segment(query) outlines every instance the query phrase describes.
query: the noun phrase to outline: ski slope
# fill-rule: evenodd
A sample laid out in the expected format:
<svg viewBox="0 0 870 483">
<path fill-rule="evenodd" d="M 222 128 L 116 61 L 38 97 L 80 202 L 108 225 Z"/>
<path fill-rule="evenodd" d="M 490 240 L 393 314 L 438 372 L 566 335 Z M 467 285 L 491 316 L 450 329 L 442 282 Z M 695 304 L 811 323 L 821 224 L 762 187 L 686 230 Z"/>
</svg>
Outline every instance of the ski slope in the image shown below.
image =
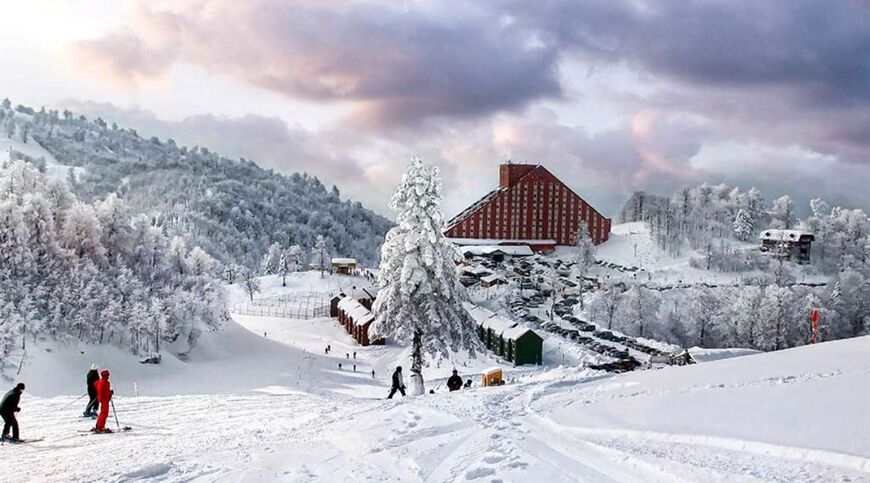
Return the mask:
<svg viewBox="0 0 870 483">
<path fill-rule="evenodd" d="M 230 335 L 264 358 L 257 360 L 251 351 L 234 358 L 229 346 L 224 356 L 202 361 L 196 377 L 167 377 L 159 394 L 135 397 L 121 392 L 115 400 L 121 424 L 134 427 L 131 432 L 107 435 L 79 434 L 93 423 L 77 417 L 81 410 L 73 395 L 43 397 L 25 394 L 20 415 L 23 437 L 45 437 L 43 441 L 1 448 L 0 481 L 363 481 L 635 481 L 642 482 L 707 481 L 870 481 L 870 337 L 846 340 L 782 351 L 616 376 L 564 367 L 510 373 L 511 383 L 497 388 L 476 387 L 451 394 L 443 392 L 414 398 L 382 399 L 387 386 L 383 379 L 332 369 L 337 358 L 309 350 L 329 338 L 335 351 L 346 349 L 336 333 L 312 320 L 305 336 L 294 336 L 306 327 L 280 319 L 240 321 L 249 331 L 234 325 Z M 358 351 L 361 364 L 376 363 L 400 347 Z M 309 360 L 311 385 L 299 384 L 299 362 Z M 260 328 L 275 335 L 263 338 Z M 239 383 L 237 392 L 223 391 Z"/>
</svg>

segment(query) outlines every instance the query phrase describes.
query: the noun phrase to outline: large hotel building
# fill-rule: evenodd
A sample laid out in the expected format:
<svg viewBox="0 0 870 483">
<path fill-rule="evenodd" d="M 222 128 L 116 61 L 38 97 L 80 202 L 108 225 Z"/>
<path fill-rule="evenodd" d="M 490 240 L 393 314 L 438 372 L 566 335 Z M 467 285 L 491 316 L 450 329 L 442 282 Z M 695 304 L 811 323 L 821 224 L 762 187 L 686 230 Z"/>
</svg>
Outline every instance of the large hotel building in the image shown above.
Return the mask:
<svg viewBox="0 0 870 483">
<path fill-rule="evenodd" d="M 555 245 L 573 245 L 581 223 L 586 223 L 594 243 L 598 244 L 608 240 L 612 220 L 605 217 L 541 165 L 507 163 L 500 166 L 500 185 L 449 221 L 444 234 L 460 242 L 475 238 L 475 243 L 500 245 L 515 244 L 529 245 L 534 251 L 551 251 Z"/>
</svg>

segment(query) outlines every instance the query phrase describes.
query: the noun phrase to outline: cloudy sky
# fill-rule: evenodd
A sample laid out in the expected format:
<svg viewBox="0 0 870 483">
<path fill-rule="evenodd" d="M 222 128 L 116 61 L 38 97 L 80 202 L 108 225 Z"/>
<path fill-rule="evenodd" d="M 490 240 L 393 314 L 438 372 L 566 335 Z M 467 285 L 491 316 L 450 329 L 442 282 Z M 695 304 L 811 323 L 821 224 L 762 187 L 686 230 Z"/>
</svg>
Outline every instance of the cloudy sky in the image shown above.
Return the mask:
<svg viewBox="0 0 870 483">
<path fill-rule="evenodd" d="M 0 25 L 0 95 L 33 106 L 69 107 L 90 116 L 99 115 L 144 132 L 249 158 L 281 172 L 308 171 L 381 213 L 409 156 L 420 155 L 443 168 L 446 212 L 455 213 L 497 184 L 497 164 L 510 160 L 544 164 L 606 213 L 614 214 L 630 192 L 640 189 L 661 193 L 703 181 L 760 187 L 770 199 L 788 193 L 803 205 L 812 197 L 870 210 L 870 1 L 722 1 L 510 0 L 501 1 L 299 0 L 226 0 L 120 1 L 33 0 L 4 3 Z"/>
</svg>

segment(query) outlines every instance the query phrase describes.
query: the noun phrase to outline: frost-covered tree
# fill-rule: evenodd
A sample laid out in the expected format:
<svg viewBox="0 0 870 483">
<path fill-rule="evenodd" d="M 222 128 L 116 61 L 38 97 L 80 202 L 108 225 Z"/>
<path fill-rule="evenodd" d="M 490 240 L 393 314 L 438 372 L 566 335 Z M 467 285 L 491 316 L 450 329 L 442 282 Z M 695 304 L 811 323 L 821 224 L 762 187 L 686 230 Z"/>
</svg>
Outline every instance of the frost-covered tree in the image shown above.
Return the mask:
<svg viewBox="0 0 870 483">
<path fill-rule="evenodd" d="M 748 212 L 743 209 L 740 209 L 734 219 L 733 225 L 733 229 L 735 236 L 738 240 L 745 241 L 749 240 L 754 230 L 752 219 Z"/>
<path fill-rule="evenodd" d="M 640 284 L 634 284 L 623 294 L 619 309 L 622 324 L 621 331 L 642 337 L 646 337 L 649 330 L 658 322 L 658 313 L 661 301 L 659 297 L 656 293 Z"/>
<path fill-rule="evenodd" d="M 79 200 L 63 184 L 46 179 L 45 174 L 26 162 L 16 160 L 0 165 L 0 321 L 0 346 L 8 340 L 19 341 L 23 350 L 28 339 L 51 337 L 74 338 L 84 343 L 117 345 L 138 353 L 154 349 L 163 341 L 175 342 L 172 349 L 182 353 L 192 348 L 201 330 L 219 326 L 225 309 L 221 290 L 205 268 L 210 257 L 198 246 L 189 251 L 180 244 L 173 245 L 172 253 L 165 228 L 149 217 L 131 217 L 124 201 L 114 195 L 90 204 Z M 200 260 L 179 271 L 174 265 L 176 256 L 185 261 Z M 0 347 L 0 358 L 8 358 L 15 345 Z M 164 325 L 174 327 L 171 333 L 159 328 Z M 185 335 L 183 340 L 175 341 L 175 333 Z M 0 360 L 0 367 L 8 364 Z"/>
<path fill-rule="evenodd" d="M 614 318 L 619 308 L 622 298 L 622 291 L 615 286 L 611 285 L 604 290 L 597 293 L 592 299 L 589 305 L 589 311 L 592 318 L 600 323 L 604 321 L 608 330 L 613 329 Z"/>
<path fill-rule="evenodd" d="M 297 244 L 281 251 L 280 266 L 280 271 L 282 278 L 282 286 L 286 286 L 286 277 L 291 273 L 299 271 L 303 268 L 303 262 L 302 249 Z"/>
<path fill-rule="evenodd" d="M 694 288 L 689 292 L 689 314 L 695 325 L 697 337 L 697 345 L 701 347 L 710 347 L 714 337 L 712 333 L 717 315 L 720 309 L 720 303 L 719 298 L 710 288 L 704 287 Z"/>
<path fill-rule="evenodd" d="M 788 325 L 793 319 L 792 311 L 794 300 L 792 291 L 785 287 L 770 285 L 764 291 L 764 295 L 759 308 L 759 338 L 756 345 L 766 350 L 779 350 L 786 347 L 786 336 L 788 329 Z"/>
<path fill-rule="evenodd" d="M 312 256 L 319 269 L 322 277 L 330 260 L 328 240 L 322 235 L 317 235 L 312 251 Z"/>
<path fill-rule="evenodd" d="M 260 281 L 255 272 L 244 267 L 239 274 L 239 278 L 245 291 L 249 296 L 252 302 L 254 299 L 254 294 L 260 292 Z"/>
<path fill-rule="evenodd" d="M 586 223 L 581 223 L 576 238 L 576 250 L 574 259 L 575 263 L 574 268 L 576 274 L 579 279 L 579 286 L 581 291 L 580 302 L 583 308 L 583 293 L 585 285 L 584 279 L 595 262 L 595 248 L 588 230 Z"/>
<path fill-rule="evenodd" d="M 771 228 L 790 229 L 794 227 L 796 222 L 794 203 L 790 196 L 786 195 L 774 200 L 772 209 L 770 213 L 771 219 Z"/>
<path fill-rule="evenodd" d="M 269 248 L 261 264 L 261 273 L 264 275 L 271 275 L 281 273 L 281 257 L 282 251 L 280 245 L 277 243 L 273 243 Z"/>
<path fill-rule="evenodd" d="M 422 394 L 424 390 L 422 372 L 425 354 L 446 357 L 449 349 L 454 352 L 465 349 L 473 356 L 479 344 L 473 321 L 462 305 L 467 297 L 458 282 L 455 267 L 456 249 L 443 235 L 444 222 L 441 207 L 441 180 L 437 167 L 426 167 L 419 158 L 413 158 L 391 200 L 390 207 L 397 212 L 396 226 L 388 232 L 382 248 L 379 276 L 379 292 L 373 308 L 376 319 L 371 328 L 374 337 L 390 337 L 400 341 L 410 341 L 412 346 L 412 393 Z"/>
</svg>

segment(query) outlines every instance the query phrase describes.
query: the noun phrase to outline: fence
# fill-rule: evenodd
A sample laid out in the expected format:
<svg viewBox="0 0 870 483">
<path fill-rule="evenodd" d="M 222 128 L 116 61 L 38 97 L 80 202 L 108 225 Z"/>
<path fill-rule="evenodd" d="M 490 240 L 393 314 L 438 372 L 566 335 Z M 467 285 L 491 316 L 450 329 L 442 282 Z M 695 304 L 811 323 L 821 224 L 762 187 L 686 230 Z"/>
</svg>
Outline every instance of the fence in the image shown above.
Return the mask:
<svg viewBox="0 0 870 483">
<path fill-rule="evenodd" d="M 330 301 L 331 295 L 328 293 L 310 292 L 308 293 L 299 293 L 283 294 L 278 296 L 255 299 L 255 301 L 238 304 L 231 308 L 230 312 L 241 315 L 263 316 L 300 319 L 307 319 L 323 317 L 328 317 L 330 312 Z"/>
</svg>

